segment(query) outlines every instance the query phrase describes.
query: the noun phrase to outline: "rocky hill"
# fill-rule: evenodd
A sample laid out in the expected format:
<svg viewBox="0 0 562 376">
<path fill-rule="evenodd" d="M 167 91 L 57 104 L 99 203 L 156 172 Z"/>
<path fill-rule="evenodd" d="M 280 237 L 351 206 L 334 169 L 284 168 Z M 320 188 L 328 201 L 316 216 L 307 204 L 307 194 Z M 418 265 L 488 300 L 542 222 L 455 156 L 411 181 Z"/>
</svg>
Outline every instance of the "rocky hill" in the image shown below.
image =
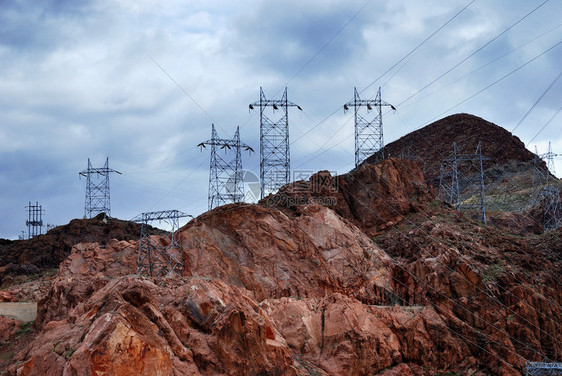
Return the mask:
<svg viewBox="0 0 562 376">
<path fill-rule="evenodd" d="M 7 286 L 12 283 L 17 276 L 36 275 L 53 268 L 58 268 L 59 264 L 69 255 L 73 245 L 84 242 L 97 242 L 103 246 L 112 239 L 123 240 L 137 240 L 140 236 L 140 224 L 107 217 L 103 213 L 91 219 L 74 219 L 69 224 L 53 228 L 45 234 L 26 240 L 13 240 L 0 239 L 0 286 Z M 162 230 L 152 229 L 152 233 L 158 233 Z"/>
<path fill-rule="evenodd" d="M 455 114 L 437 121 L 411 133 L 385 146 L 385 156 L 413 160 L 420 166 L 426 181 L 432 186 L 441 199 L 446 198 L 440 190 L 442 172 L 441 167 L 445 165 L 444 160 L 453 156 L 453 143 L 456 143 L 458 154 L 474 154 L 480 142 L 483 158 L 484 180 L 487 209 L 493 217 L 502 212 L 515 212 L 529 214 L 539 224 L 543 222 L 540 211 L 532 211 L 533 206 L 541 203 L 536 202 L 541 184 L 548 175 L 557 187 L 562 190 L 562 182 L 549 174 L 545 162 L 528 150 L 520 139 L 502 127 L 470 114 Z M 466 172 L 466 164 L 460 163 L 458 168 L 460 173 L 474 174 L 478 170 L 474 167 Z M 376 163 L 379 157 L 375 155 L 368 159 L 366 163 Z M 479 191 L 479 187 L 467 186 L 466 191 Z M 477 200 L 469 194 L 465 197 L 468 202 Z M 445 170 L 445 181 L 451 177 Z"/>
<path fill-rule="evenodd" d="M 7 335 L 0 347 L 0 373 L 4 365 L 6 375 L 338 375 L 524 375 L 525 360 L 562 360 L 562 229 L 542 233 L 524 214 L 504 213 L 500 227 L 484 226 L 436 199 L 433 187 L 425 182 L 424 172 L 415 161 L 391 158 L 376 164 L 366 163 L 347 174 L 335 177 L 323 170 L 307 180 L 289 184 L 257 204 L 230 204 L 202 214 L 180 229 L 184 269 L 182 276 L 147 278 L 135 275 L 138 246 L 137 240 L 108 240 L 102 248 L 98 242 L 77 243 L 37 295 L 40 300 L 37 319 L 31 328 L 0 317 L 0 326 Z M 13 285 L 0 291 L 0 300 L 17 300 L 26 286 Z"/>
<path fill-rule="evenodd" d="M 384 146 L 386 157 L 392 157 L 415 160 L 422 170 L 427 182 L 436 188 L 439 188 L 440 168 L 443 160 L 452 156 L 453 152 L 453 143 L 456 142 L 459 152 L 464 154 L 475 153 L 477 146 L 481 141 L 482 154 L 491 160 L 485 162 L 485 169 L 495 166 L 502 166 L 515 163 L 523 164 L 533 161 L 535 155 L 528 150 L 520 139 L 501 127 L 474 115 L 462 113 L 446 117 L 408 134 L 397 140 Z M 376 155 L 366 160 L 369 162 L 376 161 Z M 544 162 L 541 162 L 541 168 L 545 168 Z"/>
</svg>

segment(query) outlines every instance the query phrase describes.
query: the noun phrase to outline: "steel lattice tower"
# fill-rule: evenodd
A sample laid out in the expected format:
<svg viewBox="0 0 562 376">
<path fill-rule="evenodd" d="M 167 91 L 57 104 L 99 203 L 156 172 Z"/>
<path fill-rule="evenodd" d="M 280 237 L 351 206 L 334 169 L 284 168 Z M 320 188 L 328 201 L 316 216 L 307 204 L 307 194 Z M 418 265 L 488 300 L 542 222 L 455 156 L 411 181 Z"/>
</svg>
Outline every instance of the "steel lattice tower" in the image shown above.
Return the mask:
<svg viewBox="0 0 562 376">
<path fill-rule="evenodd" d="M 381 100 L 381 88 L 379 87 L 375 100 L 362 100 L 356 88 L 354 88 L 354 99 L 344 105 L 344 112 L 349 110 L 350 106 L 354 108 L 355 126 L 355 167 L 359 166 L 365 159 L 378 152 L 378 159 L 384 159 L 384 144 L 383 133 L 382 106 L 390 106 L 393 110 L 397 110 L 394 106 Z M 360 114 L 362 106 L 366 108 L 368 112 L 375 108 L 375 116 L 373 120 L 368 120 Z"/>
<path fill-rule="evenodd" d="M 544 211 L 542 223 L 545 229 L 554 229 L 560 227 L 562 224 L 562 203 L 560 199 L 560 189 L 557 187 L 553 178 L 555 173 L 554 164 L 554 158 L 558 155 L 552 152 L 551 144 L 549 141 L 548 152 L 539 156 L 536 147 L 536 158 L 535 167 L 539 176 L 537 180 L 538 186 L 535 190 L 531 201 L 533 206 L 539 204 L 544 204 Z M 540 158 L 545 159 L 547 167 L 546 171 L 541 171 L 538 167 L 538 159 Z"/>
<path fill-rule="evenodd" d="M 484 174 L 483 161 L 490 159 L 482 156 L 481 142 L 479 142 L 475 154 L 463 154 L 459 153 L 456 142 L 453 142 L 453 156 L 444 160 L 441 166 L 441 171 L 439 192 L 439 196 L 445 201 L 449 203 L 459 211 L 468 211 L 477 212 L 479 219 L 483 224 L 487 224 L 486 211 L 486 204 Z M 448 182 L 450 178 L 450 185 Z"/>
<path fill-rule="evenodd" d="M 141 214 L 133 219 L 134 222 L 141 223 L 141 233 L 139 243 L 139 250 L 137 264 L 137 274 L 153 277 L 170 276 L 173 274 L 183 275 L 183 264 L 179 228 L 179 219 L 192 216 L 177 210 L 169 210 L 167 211 L 147 212 Z M 150 228 L 149 223 L 156 220 L 163 221 L 172 227 L 169 234 L 169 245 L 164 245 L 160 238 L 155 238 L 150 235 Z"/>
<path fill-rule="evenodd" d="M 28 213 L 28 220 L 26 221 L 26 225 L 28 228 L 28 240 L 42 233 L 42 225 L 43 227 L 42 215 L 44 212 L 41 205 L 39 205 L 37 201 L 35 205 L 33 205 L 29 202 L 28 206 L 26 206 Z"/>
<path fill-rule="evenodd" d="M 91 218 L 101 213 L 104 213 L 108 216 L 110 216 L 110 195 L 109 174 L 113 172 L 115 173 L 122 174 L 119 172 L 109 168 L 109 162 L 107 157 L 103 168 L 93 168 L 89 158 L 88 161 L 88 168 L 80 172 L 79 175 L 86 177 L 87 181 L 86 186 L 85 207 L 84 216 L 86 218 Z M 92 175 L 96 175 L 97 179 L 92 179 Z"/>
<path fill-rule="evenodd" d="M 243 147 L 246 151 L 253 152 L 251 147 L 240 141 L 239 130 L 238 126 L 233 139 L 222 139 L 218 137 L 214 124 L 212 124 L 212 138 L 197 145 L 203 148 L 211 145 L 210 167 L 208 201 L 208 206 L 209 210 L 224 204 L 243 201 L 244 197 L 244 192 L 242 174 L 242 165 L 241 150 Z M 225 150 L 222 156 L 218 149 Z"/>
<path fill-rule="evenodd" d="M 288 111 L 289 107 L 297 107 L 301 112 L 303 108 L 288 100 L 286 87 L 281 100 L 268 100 L 265 96 L 262 87 L 260 87 L 260 100 L 249 105 L 250 111 L 259 106 L 260 113 L 260 168 L 261 198 L 265 197 L 266 193 L 273 193 L 290 181 L 290 165 L 289 134 Z M 282 116 L 276 121 L 271 120 L 265 113 L 266 107 L 272 107 L 274 112 L 276 110 L 281 110 Z"/>
<path fill-rule="evenodd" d="M 555 176 L 555 170 L 554 157 L 555 157 L 559 155 L 552 152 L 551 142 L 549 142 L 548 146 L 548 150 L 546 154 L 541 155 L 542 158 L 546 159 L 548 172 L 551 174 L 547 174 L 547 182 L 548 182 L 550 175 Z"/>
<path fill-rule="evenodd" d="M 562 375 L 562 363 L 552 362 L 526 362 L 526 376 L 547 376 Z"/>
</svg>

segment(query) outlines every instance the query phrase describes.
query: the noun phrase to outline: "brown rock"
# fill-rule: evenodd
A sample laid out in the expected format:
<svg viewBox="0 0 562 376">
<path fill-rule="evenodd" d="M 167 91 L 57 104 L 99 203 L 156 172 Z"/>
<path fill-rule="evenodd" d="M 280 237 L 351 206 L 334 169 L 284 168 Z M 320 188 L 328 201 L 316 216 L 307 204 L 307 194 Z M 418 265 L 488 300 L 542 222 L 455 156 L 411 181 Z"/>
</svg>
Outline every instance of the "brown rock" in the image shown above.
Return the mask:
<svg viewBox="0 0 562 376">
<path fill-rule="evenodd" d="M 401 221 L 409 213 L 421 210 L 426 203 L 434 199 L 432 189 L 427 187 L 425 183 L 423 173 L 415 162 L 407 160 L 387 159 L 375 165 L 364 163 L 351 172 L 333 178 L 328 171 L 322 171 L 310 177 L 308 181 L 300 181 L 283 186 L 279 192 L 262 200 L 259 204 L 279 207 L 289 213 L 300 213 L 300 207 L 308 205 L 321 205 L 332 209 L 342 217 L 350 220 L 370 236 L 377 235 L 383 230 Z"/>
<path fill-rule="evenodd" d="M 43 234 L 31 239 L 11 241 L 0 239 L 0 286 L 6 287 L 14 281 L 14 277 L 20 275 L 36 275 L 48 269 L 57 268 L 62 261 L 69 255 L 73 246 L 79 243 L 98 243 L 103 247 L 113 239 L 120 240 L 137 240 L 140 236 L 140 224 L 113 218 L 105 218 L 103 213 L 94 218 L 88 219 L 74 219 L 69 224 L 56 227 Z M 152 229 L 151 234 L 162 234 L 160 229 Z"/>
<path fill-rule="evenodd" d="M 508 212 L 504 212 L 502 213 L 497 213 L 488 217 L 490 224 L 496 227 L 500 230 L 508 233 L 512 233 L 521 236 L 541 234 L 544 230 L 541 224 L 531 216 L 518 213 Z"/>
<path fill-rule="evenodd" d="M 17 302 L 18 300 L 13 294 L 12 292 L 8 291 L 0 291 L 0 302 Z"/>
<path fill-rule="evenodd" d="M 354 299 L 337 294 L 322 298 L 307 298 L 300 300 L 289 298 L 264 300 L 260 305 L 274 321 L 282 336 L 287 339 L 287 344 L 303 359 L 316 364 L 329 374 L 340 375 L 364 375 L 377 374 L 383 370 L 392 367 L 391 375 L 402 371 L 408 374 L 422 374 L 414 371 L 407 365 L 400 365 L 401 362 L 414 361 L 428 369 L 465 369 L 477 363 L 475 359 L 466 357 L 468 349 L 462 341 L 450 335 L 446 324 L 433 309 L 420 307 L 412 309 L 407 307 L 381 307 L 367 306 Z"/>
<path fill-rule="evenodd" d="M 16 320 L 2 316 L 0 316 L 0 342 L 3 342 L 14 336 L 19 328 L 20 322 Z"/>
<path fill-rule="evenodd" d="M 219 281 L 206 281 L 198 279 L 161 280 L 167 282 L 167 287 L 160 287 L 147 280 L 128 276 L 115 278 L 102 285 L 92 281 L 90 287 L 102 286 L 97 291 L 81 290 L 86 295 L 75 301 L 64 299 L 43 301 L 43 312 L 56 311 L 59 321 L 47 321 L 48 314 L 42 318 L 42 329 L 30 347 L 19 355 L 22 365 L 13 365 L 7 375 L 63 374 L 92 375 L 105 373 L 113 375 L 177 375 L 222 374 L 226 372 L 233 375 L 252 374 L 276 374 L 297 375 L 286 342 L 275 330 L 272 322 L 254 302 L 239 290 Z M 52 289 L 59 291 L 69 278 L 64 275 L 75 269 L 75 257 L 72 262 L 61 265 L 61 274 Z M 96 268 L 85 268 L 93 272 L 90 278 L 96 280 Z M 97 264 L 93 258 L 88 263 Z"/>
<path fill-rule="evenodd" d="M 524 143 L 518 138 L 505 129 L 474 115 L 460 113 L 445 117 L 420 129 L 410 133 L 396 141 L 385 145 L 385 155 L 397 158 L 406 158 L 416 160 L 419 164 L 428 183 L 438 189 L 439 183 L 441 161 L 452 153 L 453 143 L 456 141 L 461 153 L 474 153 L 479 142 L 482 142 L 482 150 L 484 155 L 492 160 L 484 166 L 495 164 L 502 165 L 511 161 L 518 161 L 525 162 L 533 159 L 533 153 L 526 149 Z M 377 157 L 371 157 L 367 161 L 372 164 Z"/>
<path fill-rule="evenodd" d="M 560 261 L 562 231 L 529 236 L 482 226 L 434 200 L 416 163 L 390 159 L 376 165 L 365 164 L 345 176 L 333 177 L 325 170 L 305 181 L 290 184 L 257 205 L 228 205 L 205 213 L 181 229 L 185 276 L 162 279 L 147 279 L 136 276 L 137 241 L 108 241 L 104 248 L 94 242 L 75 245 L 41 299 L 36 327 L 39 332 L 33 343 L 18 354 L 7 375 L 39 375 L 150 374 L 173 375 L 267 375 L 476 374 L 521 375 L 525 360 L 541 360 L 545 356 L 558 361 L 561 353 L 560 308 L 562 304 Z M 12 285 L 9 292 L 18 298 L 26 294 L 17 292 Z M 20 288 L 39 289 L 26 284 Z"/>
<path fill-rule="evenodd" d="M 379 374 L 379 375 L 384 376 L 413 376 L 415 375 L 412 370 L 407 364 L 401 363 L 401 364 L 386 370 L 380 373 Z"/>
</svg>

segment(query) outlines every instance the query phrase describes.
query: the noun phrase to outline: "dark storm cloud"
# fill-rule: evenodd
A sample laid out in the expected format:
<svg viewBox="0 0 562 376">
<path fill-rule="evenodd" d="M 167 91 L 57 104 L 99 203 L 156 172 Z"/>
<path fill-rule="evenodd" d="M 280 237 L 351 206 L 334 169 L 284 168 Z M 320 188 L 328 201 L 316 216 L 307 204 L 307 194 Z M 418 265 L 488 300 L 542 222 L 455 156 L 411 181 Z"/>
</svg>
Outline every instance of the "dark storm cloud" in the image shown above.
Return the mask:
<svg viewBox="0 0 562 376">
<path fill-rule="evenodd" d="M 262 1 L 247 14 L 238 19 L 236 32 L 238 40 L 236 46 L 244 56 L 246 62 L 257 69 L 276 70 L 285 74 L 295 73 L 326 45 L 311 67 L 300 74 L 301 79 L 311 75 L 342 68 L 370 43 L 377 42 L 364 39 L 363 30 L 366 23 L 378 22 L 372 11 L 372 6 L 356 15 L 362 4 L 358 2 L 340 3 L 325 3 L 296 1 L 280 2 Z M 353 21 L 345 25 L 353 17 Z"/>
<path fill-rule="evenodd" d="M 69 24 L 68 20 L 80 18 L 84 24 L 88 24 L 88 18 L 95 18 L 95 10 L 89 6 L 87 2 L 47 1 L 4 1 L 1 6 L 0 19 L 0 46 L 5 46 L 20 54 L 28 54 L 35 55 L 45 53 L 60 44 L 72 41 L 76 36 L 77 30 Z"/>
</svg>

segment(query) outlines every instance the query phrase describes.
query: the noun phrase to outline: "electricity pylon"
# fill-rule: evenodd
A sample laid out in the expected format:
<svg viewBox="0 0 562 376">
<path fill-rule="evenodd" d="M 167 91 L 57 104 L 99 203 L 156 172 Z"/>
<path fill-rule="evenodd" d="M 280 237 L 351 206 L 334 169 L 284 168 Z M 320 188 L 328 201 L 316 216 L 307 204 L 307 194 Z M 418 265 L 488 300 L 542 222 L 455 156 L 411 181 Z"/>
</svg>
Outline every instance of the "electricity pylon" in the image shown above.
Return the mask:
<svg viewBox="0 0 562 376">
<path fill-rule="evenodd" d="M 453 144 L 453 157 L 445 159 L 441 166 L 441 171 L 439 192 L 439 196 L 445 201 L 449 203 L 459 211 L 469 211 L 476 212 L 480 220 L 483 224 L 487 224 L 486 211 L 486 203 L 483 161 L 491 159 L 482 156 L 481 142 L 479 142 L 475 154 L 462 154 L 458 151 L 456 141 Z M 450 185 L 448 182 L 450 177 Z"/>
<path fill-rule="evenodd" d="M 28 206 L 26 206 L 28 213 L 28 219 L 26 222 L 28 229 L 28 240 L 42 233 L 42 225 L 43 227 L 42 215 L 44 212 L 41 205 L 39 205 L 37 201 L 35 205 L 33 205 L 29 202 Z"/>
<path fill-rule="evenodd" d="M 362 100 L 356 88 L 354 88 L 354 99 L 343 106 L 344 112 L 349 110 L 350 106 L 354 108 L 355 128 L 355 167 L 359 166 L 365 159 L 376 153 L 379 159 L 384 159 L 384 144 L 383 133 L 382 106 L 388 106 L 395 110 L 394 106 L 381 100 L 381 88 L 379 87 L 375 100 Z M 365 107 L 368 112 L 375 109 L 375 117 L 368 121 L 361 113 L 361 107 Z"/>
<path fill-rule="evenodd" d="M 80 172 L 79 175 L 86 177 L 87 181 L 86 186 L 85 206 L 84 213 L 84 218 L 92 218 L 101 213 L 105 213 L 109 217 L 111 213 L 109 175 L 111 173 L 116 173 L 121 174 L 120 172 L 109 168 L 108 157 L 103 168 L 93 168 L 89 158 L 88 161 L 88 168 Z"/>
<path fill-rule="evenodd" d="M 560 198 L 560 190 L 555 181 L 554 157 L 559 155 L 552 152 L 551 142 L 549 142 L 547 153 L 539 155 L 536 148 L 535 167 L 538 174 L 539 178 L 535 181 L 538 185 L 533 194 L 532 201 L 533 205 L 542 204 L 544 208 L 542 224 L 546 230 L 555 229 L 562 225 L 562 202 Z M 541 171 L 538 167 L 538 158 L 546 159 L 547 171 Z"/>
<path fill-rule="evenodd" d="M 290 166 L 289 133 L 288 111 L 289 107 L 296 107 L 302 111 L 302 108 L 296 104 L 288 100 L 286 87 L 281 100 L 269 100 L 266 98 L 262 88 L 260 86 L 260 100 L 249 105 L 250 111 L 259 106 L 260 114 L 260 168 L 261 198 L 264 198 L 265 194 L 273 193 L 290 181 Z M 267 107 L 272 107 L 273 111 L 281 110 L 281 117 L 275 122 L 267 116 L 265 112 Z"/>
<path fill-rule="evenodd" d="M 141 223 L 141 233 L 139 243 L 139 250 L 137 264 L 137 274 L 153 277 L 170 276 L 174 274 L 183 275 L 183 264 L 179 228 L 179 219 L 185 217 L 193 217 L 178 210 L 169 210 L 165 211 L 149 212 L 140 214 L 131 221 Z M 171 228 L 167 245 L 158 238 L 153 238 L 150 234 L 150 228 L 149 223 L 156 220 L 163 221 L 168 224 Z"/>
<path fill-rule="evenodd" d="M 222 139 L 218 137 L 214 124 L 212 124 L 212 138 L 197 145 L 203 149 L 207 146 L 211 146 L 208 202 L 208 206 L 209 210 L 224 204 L 243 201 L 244 197 L 243 181 L 242 176 L 242 165 L 241 150 L 243 147 L 246 151 L 253 152 L 251 147 L 240 141 L 239 130 L 238 126 L 233 139 Z M 218 149 L 225 152 L 223 156 Z"/>
</svg>

